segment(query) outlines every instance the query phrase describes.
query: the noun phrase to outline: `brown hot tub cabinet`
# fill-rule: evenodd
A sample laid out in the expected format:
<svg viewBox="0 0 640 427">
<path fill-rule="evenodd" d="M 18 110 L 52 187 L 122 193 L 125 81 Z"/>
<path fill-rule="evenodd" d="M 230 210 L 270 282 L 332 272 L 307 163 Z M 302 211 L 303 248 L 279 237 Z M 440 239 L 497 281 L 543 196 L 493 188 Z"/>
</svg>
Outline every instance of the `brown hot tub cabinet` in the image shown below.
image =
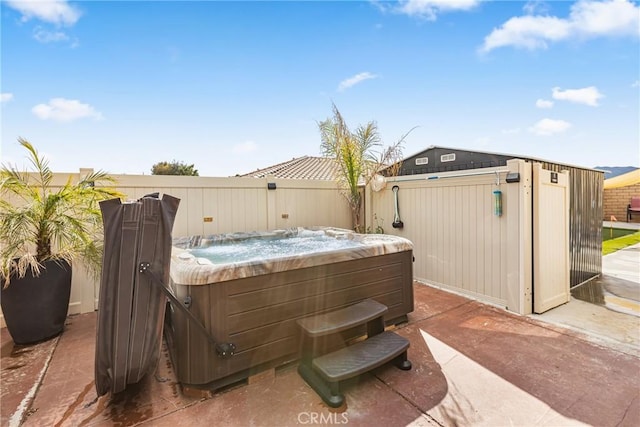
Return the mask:
<svg viewBox="0 0 640 427">
<path fill-rule="evenodd" d="M 222 265 L 214 265 L 189 254 L 189 249 L 224 241 L 260 237 L 273 238 L 273 232 L 262 234 L 195 237 L 178 241 L 174 247 L 171 271 L 171 287 L 178 300 L 185 304 L 211 335 L 217 343 L 235 345 L 234 355 L 225 358 L 218 355 L 216 349 L 202 332 L 179 310 L 173 307 L 167 310 L 165 333 L 178 379 L 183 385 L 199 388 L 216 389 L 248 377 L 262 370 L 297 359 L 299 355 L 301 335 L 295 320 L 311 315 L 342 308 L 369 298 L 388 306 L 388 312 L 385 318 L 387 324 L 405 322 L 413 307 L 412 270 L 412 243 L 405 239 L 386 235 L 362 235 L 343 230 L 328 228 L 323 229 L 328 235 L 360 241 L 362 246 L 349 249 L 296 256 Z M 301 230 L 296 229 L 277 232 L 285 234 L 283 239 Z"/>
</svg>

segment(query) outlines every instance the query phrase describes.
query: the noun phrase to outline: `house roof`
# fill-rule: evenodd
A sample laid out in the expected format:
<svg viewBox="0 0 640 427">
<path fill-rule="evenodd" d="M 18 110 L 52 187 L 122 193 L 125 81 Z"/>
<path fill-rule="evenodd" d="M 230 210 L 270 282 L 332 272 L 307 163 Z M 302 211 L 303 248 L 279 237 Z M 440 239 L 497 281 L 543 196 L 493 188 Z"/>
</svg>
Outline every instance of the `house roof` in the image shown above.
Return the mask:
<svg viewBox="0 0 640 427">
<path fill-rule="evenodd" d="M 297 179 L 334 180 L 337 172 L 337 166 L 334 159 L 325 157 L 304 156 L 271 166 L 253 171 L 239 176 L 246 177 L 263 178 L 267 176 L 272 176 L 276 178 Z"/>
<path fill-rule="evenodd" d="M 274 165 L 236 176 L 243 177 L 263 178 L 269 176 L 286 179 L 334 180 L 338 173 L 338 169 L 334 159 L 326 157 L 302 156 Z M 405 157 L 403 161 L 406 161 L 430 150 L 437 149 L 441 149 L 455 151 L 465 151 L 471 153 L 494 155 L 506 157 L 551 163 L 556 163 L 546 160 L 534 158 L 527 156 L 469 150 L 438 146 L 430 146 L 423 150 L 410 156 Z M 565 165 L 582 169 L 593 169 L 580 166 Z"/>
<path fill-rule="evenodd" d="M 628 173 L 604 180 L 604 189 L 610 189 L 624 187 L 640 183 L 640 169 L 636 169 Z"/>
</svg>

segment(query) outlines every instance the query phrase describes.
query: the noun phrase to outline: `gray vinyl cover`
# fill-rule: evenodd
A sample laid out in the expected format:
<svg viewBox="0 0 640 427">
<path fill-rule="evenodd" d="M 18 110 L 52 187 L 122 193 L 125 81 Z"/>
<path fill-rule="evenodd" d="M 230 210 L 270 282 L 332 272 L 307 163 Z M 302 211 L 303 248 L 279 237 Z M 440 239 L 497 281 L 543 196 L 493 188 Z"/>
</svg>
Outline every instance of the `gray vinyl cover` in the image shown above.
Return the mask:
<svg viewBox="0 0 640 427">
<path fill-rule="evenodd" d="M 161 347 L 163 319 L 167 300 L 161 289 L 151 281 L 151 277 L 139 271 L 139 263 L 149 262 L 151 271 L 165 283 L 169 283 L 169 273 L 172 242 L 171 232 L 180 199 L 164 194 L 161 200 L 154 193 L 135 202 L 121 203 L 120 198 L 100 202 L 104 226 L 104 250 L 98 311 L 95 362 L 95 383 L 98 396 L 111 392 L 116 393 L 123 391 L 128 384 L 136 383 L 156 365 Z"/>
</svg>

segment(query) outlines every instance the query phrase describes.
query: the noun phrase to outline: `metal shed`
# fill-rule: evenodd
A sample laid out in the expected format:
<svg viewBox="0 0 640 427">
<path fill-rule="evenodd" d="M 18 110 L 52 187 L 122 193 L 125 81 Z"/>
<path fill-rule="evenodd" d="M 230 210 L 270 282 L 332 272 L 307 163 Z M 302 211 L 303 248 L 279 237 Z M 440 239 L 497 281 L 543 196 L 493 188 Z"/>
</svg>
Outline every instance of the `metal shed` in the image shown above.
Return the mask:
<svg viewBox="0 0 640 427">
<path fill-rule="evenodd" d="M 569 171 L 569 202 L 570 286 L 574 287 L 601 274 L 602 270 L 602 241 L 603 191 L 604 171 L 518 155 L 464 150 L 438 146 L 432 146 L 422 151 L 404 159 L 398 173 L 399 176 L 439 173 L 505 166 L 510 159 L 518 159 L 533 163 L 541 163 L 543 169 L 555 172 L 565 170 Z"/>
</svg>

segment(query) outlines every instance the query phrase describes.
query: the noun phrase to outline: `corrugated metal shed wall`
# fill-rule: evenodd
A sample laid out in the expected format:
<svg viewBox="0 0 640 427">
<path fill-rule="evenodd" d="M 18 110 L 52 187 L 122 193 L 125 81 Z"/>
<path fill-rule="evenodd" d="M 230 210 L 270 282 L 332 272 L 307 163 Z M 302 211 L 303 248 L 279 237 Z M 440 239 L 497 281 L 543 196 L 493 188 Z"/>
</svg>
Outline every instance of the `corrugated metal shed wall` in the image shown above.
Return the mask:
<svg viewBox="0 0 640 427">
<path fill-rule="evenodd" d="M 555 171 L 570 170 L 570 225 L 571 287 L 576 286 L 600 274 L 602 270 L 602 240 L 603 192 L 604 173 L 595 170 L 553 163 L 542 160 L 513 155 L 470 151 L 451 148 L 434 146 L 404 160 L 398 175 L 408 175 L 473 169 L 506 165 L 507 160 L 517 158 L 530 162 L 542 163 L 544 169 Z M 446 156 L 455 154 L 444 161 Z"/>
<path fill-rule="evenodd" d="M 568 170 L 570 181 L 570 224 L 571 288 L 602 273 L 602 229 L 603 207 L 603 191 L 604 173 L 594 170 L 586 169 L 547 162 L 543 162 L 543 168 L 548 170 L 557 171 Z"/>
</svg>

